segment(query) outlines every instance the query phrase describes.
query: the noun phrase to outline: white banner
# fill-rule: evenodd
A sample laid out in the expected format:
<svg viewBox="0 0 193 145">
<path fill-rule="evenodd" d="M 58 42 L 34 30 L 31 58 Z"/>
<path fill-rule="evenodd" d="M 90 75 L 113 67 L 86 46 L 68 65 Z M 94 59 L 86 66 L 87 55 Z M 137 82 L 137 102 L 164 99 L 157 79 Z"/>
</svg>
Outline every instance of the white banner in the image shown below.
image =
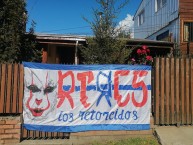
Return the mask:
<svg viewBox="0 0 193 145">
<path fill-rule="evenodd" d="M 34 130 L 56 132 L 76 132 L 94 130 L 148 130 L 150 127 L 151 89 L 151 66 L 107 65 L 57 65 L 33 63 L 24 62 L 24 90 L 23 111 L 24 125 L 25 129 Z"/>
</svg>

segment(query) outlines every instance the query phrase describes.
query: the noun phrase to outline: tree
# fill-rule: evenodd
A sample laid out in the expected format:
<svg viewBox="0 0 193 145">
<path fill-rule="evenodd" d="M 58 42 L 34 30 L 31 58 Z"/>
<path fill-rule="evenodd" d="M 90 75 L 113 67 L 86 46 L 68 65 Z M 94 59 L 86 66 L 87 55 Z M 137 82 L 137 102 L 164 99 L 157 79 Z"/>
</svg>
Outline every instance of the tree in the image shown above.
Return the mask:
<svg viewBox="0 0 193 145">
<path fill-rule="evenodd" d="M 84 61 L 84 63 L 91 64 L 107 64 L 124 63 L 125 57 L 128 56 L 129 51 L 125 49 L 126 40 L 124 39 L 119 39 L 118 37 L 119 29 L 116 28 L 117 24 L 116 19 L 121 9 L 127 4 L 128 0 L 127 0 L 122 3 L 118 3 L 118 0 L 96 0 L 97 4 L 98 3 L 99 7 L 95 9 L 93 9 L 93 15 L 94 17 L 92 22 L 88 21 L 85 17 L 84 19 L 90 24 L 93 31 L 94 37 L 89 38 L 88 41 L 88 46 L 81 49 L 82 50 L 82 54 Z"/>
<path fill-rule="evenodd" d="M 28 41 L 31 41 L 28 36 L 25 33 L 27 18 L 27 12 L 25 7 L 26 5 L 25 0 L 1 0 L 0 3 L 0 62 L 3 63 L 7 62 L 5 63 L 21 62 L 25 54 L 22 47 L 26 46 L 26 41 L 24 40 L 28 39 Z M 30 49 L 31 45 L 27 47 Z M 29 58 L 35 56 L 31 56 L 30 54 Z M 30 51 L 32 50 L 28 50 L 26 51 Z M 24 37 L 27 36 L 28 38 Z M 33 43 L 33 38 L 32 41 Z"/>
<path fill-rule="evenodd" d="M 19 62 L 20 61 L 37 62 L 41 62 L 42 58 L 42 55 L 41 48 L 38 47 L 38 42 L 36 40 L 36 36 L 34 35 L 35 23 L 36 22 L 32 21 L 31 28 L 30 28 L 28 33 L 25 33 L 21 35 L 21 40 L 22 42 L 20 48 Z"/>
<path fill-rule="evenodd" d="M 128 31 L 122 30 L 118 33 L 118 37 L 121 38 L 126 38 L 130 39 L 131 37 L 131 31 Z"/>
</svg>

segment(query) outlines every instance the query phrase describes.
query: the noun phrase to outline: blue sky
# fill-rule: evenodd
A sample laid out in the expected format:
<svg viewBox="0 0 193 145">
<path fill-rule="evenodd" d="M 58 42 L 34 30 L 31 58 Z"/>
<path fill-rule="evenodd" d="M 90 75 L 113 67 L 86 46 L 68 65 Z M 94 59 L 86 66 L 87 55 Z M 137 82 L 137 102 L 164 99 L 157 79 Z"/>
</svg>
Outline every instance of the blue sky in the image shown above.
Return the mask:
<svg viewBox="0 0 193 145">
<path fill-rule="evenodd" d="M 35 33 L 46 33 L 65 34 L 86 35 L 92 35 L 92 30 L 91 30 L 89 25 L 83 18 L 83 16 L 89 19 L 90 20 L 92 20 L 92 13 L 93 15 L 92 8 L 96 8 L 96 0 L 27 0 L 28 21 L 27 28 L 27 32 L 33 19 L 36 23 Z M 133 16 L 141 1 L 142 0 L 130 0 L 130 1 L 127 6 L 124 7 L 121 11 L 117 20 L 117 22 L 120 22 L 120 26 L 122 24 L 126 25 L 128 24 L 127 28 L 132 26 L 133 24 L 131 20 Z M 123 0 L 119 0 L 120 2 Z"/>
</svg>

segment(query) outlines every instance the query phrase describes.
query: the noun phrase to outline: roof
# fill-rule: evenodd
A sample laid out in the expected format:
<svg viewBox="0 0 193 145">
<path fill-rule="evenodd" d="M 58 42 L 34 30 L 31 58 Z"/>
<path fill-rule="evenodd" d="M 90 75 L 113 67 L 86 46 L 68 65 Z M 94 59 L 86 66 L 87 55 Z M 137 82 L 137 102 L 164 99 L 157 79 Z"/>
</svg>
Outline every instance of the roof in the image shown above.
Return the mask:
<svg viewBox="0 0 193 145">
<path fill-rule="evenodd" d="M 133 46 L 137 47 L 135 46 L 141 47 L 139 46 L 147 45 L 148 47 L 157 48 L 164 48 L 162 49 L 167 48 L 171 49 L 169 48 L 174 47 L 174 43 L 173 42 L 163 41 L 152 40 L 144 39 L 130 39 L 128 40 L 127 41 L 127 46 Z"/>
<path fill-rule="evenodd" d="M 132 48 L 134 50 L 139 48 L 143 46 L 143 45 L 147 46 L 150 50 L 151 52 L 151 56 L 155 57 L 158 56 L 171 56 L 173 52 L 174 47 L 174 43 L 173 42 L 163 41 L 150 40 L 144 39 L 131 39 L 129 40 L 128 40 L 126 45 L 128 48 Z M 134 51 L 131 52 L 134 53 L 136 52 Z M 132 55 L 134 54 L 130 54 Z"/>
<path fill-rule="evenodd" d="M 47 40 L 57 40 L 61 41 L 63 40 L 66 41 L 64 40 L 71 41 L 81 41 L 85 42 L 86 41 L 86 37 L 85 36 L 73 35 L 69 35 L 55 34 L 51 34 L 37 33 L 38 34 L 34 34 L 36 35 L 36 39 Z"/>
<path fill-rule="evenodd" d="M 160 45 L 160 44 L 167 45 L 171 45 L 171 47 L 174 43 L 173 42 L 163 41 L 154 40 L 144 39 L 139 39 L 133 38 L 135 39 L 130 39 L 126 41 L 129 43 L 137 43 L 144 44 L 142 43 L 148 44 L 152 44 L 157 45 L 155 44 Z"/>
<path fill-rule="evenodd" d="M 141 0 L 141 1 L 133 17 L 133 20 L 136 16 L 137 12 L 139 9 L 143 1 L 144 0 Z"/>
</svg>

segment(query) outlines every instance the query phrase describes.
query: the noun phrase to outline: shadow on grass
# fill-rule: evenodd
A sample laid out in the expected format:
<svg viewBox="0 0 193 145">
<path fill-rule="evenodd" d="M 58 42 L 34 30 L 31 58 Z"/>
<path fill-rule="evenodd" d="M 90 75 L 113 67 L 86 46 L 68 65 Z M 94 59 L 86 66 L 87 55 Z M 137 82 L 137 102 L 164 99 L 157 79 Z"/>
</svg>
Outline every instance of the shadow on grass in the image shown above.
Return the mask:
<svg viewBox="0 0 193 145">
<path fill-rule="evenodd" d="M 133 138 L 134 137 L 126 139 L 109 141 L 97 142 L 93 142 L 92 145 L 159 145 L 159 144 L 155 137 L 137 137 Z"/>
</svg>

